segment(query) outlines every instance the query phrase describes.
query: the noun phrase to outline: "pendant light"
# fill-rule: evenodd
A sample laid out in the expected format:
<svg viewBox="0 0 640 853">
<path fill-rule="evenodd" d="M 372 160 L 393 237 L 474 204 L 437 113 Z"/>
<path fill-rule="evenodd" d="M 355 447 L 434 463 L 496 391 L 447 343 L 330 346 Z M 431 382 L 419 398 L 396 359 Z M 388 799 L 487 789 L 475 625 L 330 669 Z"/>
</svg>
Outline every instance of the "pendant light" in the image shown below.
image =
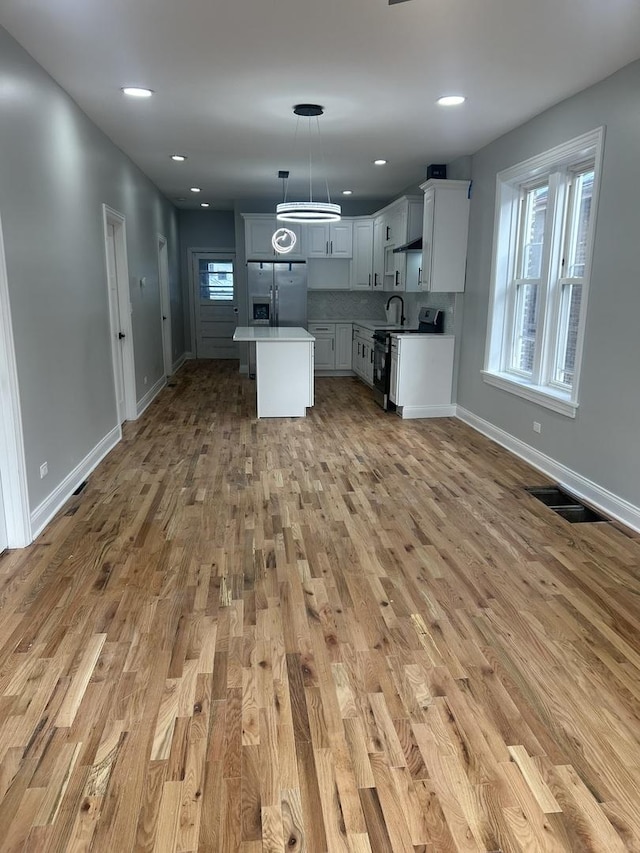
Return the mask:
<svg viewBox="0 0 640 853">
<path fill-rule="evenodd" d="M 322 106 L 311 104 L 299 104 L 294 107 L 293 113 L 299 118 L 296 127 L 296 137 L 300 117 L 308 117 L 309 143 L 309 201 L 286 201 L 286 195 L 284 201 L 276 206 L 276 212 L 277 220 L 284 222 L 305 223 L 324 223 L 341 220 L 341 205 L 331 203 L 328 185 L 325 174 L 325 179 L 327 202 L 313 201 L 313 169 L 311 139 L 311 125 L 314 118 L 320 143 L 320 150 L 322 154 L 318 117 L 325 112 Z"/>
</svg>

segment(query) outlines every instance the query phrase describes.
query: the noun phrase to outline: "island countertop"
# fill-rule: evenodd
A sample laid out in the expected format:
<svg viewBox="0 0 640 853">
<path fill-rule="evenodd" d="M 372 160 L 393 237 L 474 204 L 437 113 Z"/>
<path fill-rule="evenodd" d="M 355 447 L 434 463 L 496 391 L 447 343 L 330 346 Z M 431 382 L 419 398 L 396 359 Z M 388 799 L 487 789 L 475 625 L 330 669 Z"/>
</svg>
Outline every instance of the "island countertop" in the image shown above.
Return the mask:
<svg viewBox="0 0 640 853">
<path fill-rule="evenodd" d="M 254 326 L 250 327 L 237 327 L 233 336 L 233 341 L 246 342 L 306 342 L 315 340 L 314 336 L 310 335 L 303 327 L 282 327 L 260 326 Z"/>
</svg>

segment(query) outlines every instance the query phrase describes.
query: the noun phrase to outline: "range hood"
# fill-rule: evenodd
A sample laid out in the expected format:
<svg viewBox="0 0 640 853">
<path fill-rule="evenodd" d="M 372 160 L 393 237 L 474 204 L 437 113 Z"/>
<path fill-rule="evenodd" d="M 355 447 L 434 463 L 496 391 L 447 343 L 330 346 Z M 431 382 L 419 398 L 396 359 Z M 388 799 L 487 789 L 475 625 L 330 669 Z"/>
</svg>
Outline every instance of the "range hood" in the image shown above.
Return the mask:
<svg viewBox="0 0 640 853">
<path fill-rule="evenodd" d="M 422 241 L 422 236 L 411 241 L 393 249 L 393 253 L 421 252 L 423 248 Z"/>
</svg>

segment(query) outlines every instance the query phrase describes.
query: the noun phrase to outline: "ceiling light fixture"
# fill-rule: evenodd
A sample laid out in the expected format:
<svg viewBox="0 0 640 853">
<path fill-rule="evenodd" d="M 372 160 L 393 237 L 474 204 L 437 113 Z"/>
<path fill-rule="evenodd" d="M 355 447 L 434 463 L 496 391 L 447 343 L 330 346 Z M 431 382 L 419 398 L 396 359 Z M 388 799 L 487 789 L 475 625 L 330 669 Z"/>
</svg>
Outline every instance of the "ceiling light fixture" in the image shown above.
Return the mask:
<svg viewBox="0 0 640 853">
<path fill-rule="evenodd" d="M 203 202 L 199 205 L 203 208 L 209 208 L 210 206 L 210 204 L 206 202 Z"/>
<path fill-rule="evenodd" d="M 352 195 L 352 190 L 350 190 L 346 189 L 348 190 L 343 190 L 342 193 L 344 195 Z"/>
<path fill-rule="evenodd" d="M 139 98 L 149 98 L 154 94 L 153 90 L 147 88 L 137 87 L 122 87 L 121 91 L 126 95 L 130 97 Z"/>
<path fill-rule="evenodd" d="M 436 104 L 443 106 L 456 106 L 461 104 L 465 102 L 466 98 L 460 95 L 450 95 L 439 97 Z"/>
<path fill-rule="evenodd" d="M 309 201 L 286 201 L 286 191 L 284 201 L 276 206 L 276 216 L 279 221 L 299 223 L 322 223 L 341 220 L 341 210 L 340 205 L 331 203 L 328 184 L 325 178 L 327 202 L 313 201 L 313 179 L 311 133 L 311 120 L 315 117 L 320 151 L 322 157 L 319 123 L 317 118 L 324 113 L 324 108 L 314 104 L 299 104 L 294 107 L 293 112 L 298 118 L 296 125 L 296 138 L 300 116 L 308 119 L 309 157 Z"/>
<path fill-rule="evenodd" d="M 379 166 L 386 165 L 388 161 L 384 159 L 377 159 L 373 161 L 374 165 Z"/>
<path fill-rule="evenodd" d="M 192 187 L 191 186 L 190 191 L 194 193 L 198 193 L 202 191 L 201 190 L 199 187 Z"/>
<path fill-rule="evenodd" d="M 178 162 L 183 162 L 187 160 L 187 156 L 180 154 L 173 154 L 169 156 L 173 161 Z"/>
</svg>

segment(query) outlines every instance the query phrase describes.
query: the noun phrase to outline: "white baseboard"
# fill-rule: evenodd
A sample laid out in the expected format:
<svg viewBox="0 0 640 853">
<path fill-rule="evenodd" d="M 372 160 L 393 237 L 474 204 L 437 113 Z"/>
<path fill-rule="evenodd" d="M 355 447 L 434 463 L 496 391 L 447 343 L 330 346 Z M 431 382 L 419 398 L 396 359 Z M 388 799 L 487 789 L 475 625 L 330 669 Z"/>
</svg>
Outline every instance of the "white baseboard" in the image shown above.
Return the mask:
<svg viewBox="0 0 640 853">
<path fill-rule="evenodd" d="M 167 378 L 163 375 L 149 390 L 137 404 L 137 413 L 136 417 L 139 418 L 155 398 L 165 386 L 167 382 Z"/>
<path fill-rule="evenodd" d="M 490 438 L 548 476 L 571 493 L 608 516 L 616 519 L 628 527 L 640 532 L 640 507 L 636 506 L 530 446 L 506 432 L 462 407 L 457 406 L 457 417 L 473 428 Z"/>
<path fill-rule="evenodd" d="M 54 490 L 31 514 L 31 530 L 32 542 L 36 538 L 82 482 L 86 480 L 91 473 L 108 453 L 118 444 L 122 436 L 122 430 L 119 425 L 111 430 L 64 479 Z"/>
<path fill-rule="evenodd" d="M 172 375 L 176 373 L 182 366 L 186 361 L 188 357 L 187 353 L 183 353 L 172 365 Z"/>
<path fill-rule="evenodd" d="M 351 377 L 356 375 L 352 370 L 348 369 L 341 369 L 327 370 L 319 369 L 314 372 L 315 377 Z"/>
<path fill-rule="evenodd" d="M 194 360 L 196 356 L 193 352 L 189 351 L 186 351 L 184 355 L 185 360 Z"/>
<path fill-rule="evenodd" d="M 456 405 L 447 405 L 413 406 L 407 406 L 399 407 L 400 416 L 404 419 L 431 418 L 450 417 L 456 415 Z"/>
</svg>

